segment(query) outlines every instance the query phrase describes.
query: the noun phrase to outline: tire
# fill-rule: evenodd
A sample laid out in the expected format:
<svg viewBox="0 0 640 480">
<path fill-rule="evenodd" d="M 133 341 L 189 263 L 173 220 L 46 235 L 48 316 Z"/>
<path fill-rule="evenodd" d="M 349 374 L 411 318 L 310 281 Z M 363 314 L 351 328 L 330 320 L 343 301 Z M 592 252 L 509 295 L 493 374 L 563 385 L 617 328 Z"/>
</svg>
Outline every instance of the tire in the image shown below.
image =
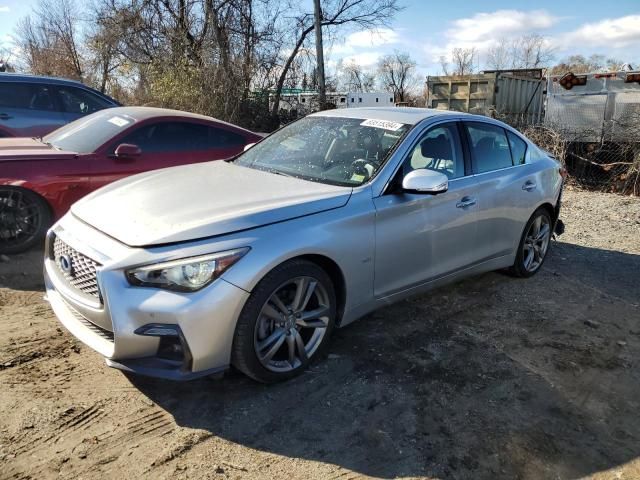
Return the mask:
<svg viewBox="0 0 640 480">
<path fill-rule="evenodd" d="M 257 284 L 243 308 L 237 323 L 232 350 L 232 365 L 248 376 L 260 382 L 271 383 L 287 380 L 300 374 L 313 361 L 323 355 L 335 323 L 336 313 L 336 297 L 334 287 L 328 274 L 316 264 L 306 260 L 299 259 L 285 262 L 272 270 Z"/>
<path fill-rule="evenodd" d="M 549 212 L 544 208 L 538 208 L 530 218 L 525 227 L 519 244 L 516 257 L 513 266 L 508 270 L 512 275 L 521 278 L 527 278 L 533 276 L 539 271 L 547 257 L 550 246 L 553 227 L 553 223 Z M 532 238 L 540 238 L 533 243 Z M 536 228 L 536 224 L 539 220 L 540 226 Z M 543 235 L 541 233 L 546 228 Z"/>
<path fill-rule="evenodd" d="M 0 186 L 0 254 L 12 254 L 22 252 L 31 248 L 39 242 L 45 235 L 52 222 L 52 216 L 49 206 L 44 199 L 30 190 L 9 186 Z"/>
</svg>

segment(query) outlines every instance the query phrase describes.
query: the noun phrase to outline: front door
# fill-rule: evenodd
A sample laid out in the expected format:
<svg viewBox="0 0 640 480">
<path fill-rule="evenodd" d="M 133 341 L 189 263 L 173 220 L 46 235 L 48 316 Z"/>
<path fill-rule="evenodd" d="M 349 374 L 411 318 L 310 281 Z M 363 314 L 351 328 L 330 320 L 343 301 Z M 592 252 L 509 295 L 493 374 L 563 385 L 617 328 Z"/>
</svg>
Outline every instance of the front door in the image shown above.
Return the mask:
<svg viewBox="0 0 640 480">
<path fill-rule="evenodd" d="M 242 145 L 236 146 L 230 151 L 225 147 L 219 152 L 209 147 L 208 143 L 209 127 L 204 124 L 178 121 L 163 121 L 142 125 L 118 140 L 114 141 L 92 168 L 92 181 L 97 188 L 124 177 L 138 173 L 179 165 L 183 165 L 210 160 L 217 158 L 225 158 L 242 149 Z M 132 144 L 138 146 L 141 151 L 141 155 L 134 158 L 119 158 L 114 155 L 116 148 L 121 144 Z"/>
<path fill-rule="evenodd" d="M 376 249 L 374 289 L 376 297 L 383 297 L 449 274 L 464 268 L 477 260 L 475 248 L 477 209 L 475 195 L 476 184 L 474 178 L 468 174 L 460 141 L 459 126 L 455 121 L 432 126 L 419 139 L 402 165 L 388 191 L 374 200 L 376 211 Z M 432 169 L 446 174 L 449 178 L 449 191 L 439 194 L 417 194 L 405 192 L 400 188 L 402 177 L 411 171 L 420 168 Z"/>
</svg>

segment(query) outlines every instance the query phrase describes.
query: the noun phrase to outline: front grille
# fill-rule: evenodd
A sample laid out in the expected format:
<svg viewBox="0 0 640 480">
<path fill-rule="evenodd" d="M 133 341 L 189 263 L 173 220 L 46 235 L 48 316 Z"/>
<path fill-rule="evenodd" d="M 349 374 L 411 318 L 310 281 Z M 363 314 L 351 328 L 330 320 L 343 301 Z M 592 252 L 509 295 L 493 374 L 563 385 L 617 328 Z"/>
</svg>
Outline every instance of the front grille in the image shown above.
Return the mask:
<svg viewBox="0 0 640 480">
<path fill-rule="evenodd" d="M 101 267 L 101 264 L 86 256 L 69 246 L 56 235 L 53 244 L 53 259 L 59 272 L 70 286 L 83 293 L 101 300 L 96 274 L 97 268 Z"/>
<path fill-rule="evenodd" d="M 75 309 L 63 298 L 63 301 L 69 310 L 78 321 L 88 328 L 94 333 L 111 342 L 115 341 L 114 340 L 114 334 L 110 331 L 103 328 L 93 323 L 85 317 L 79 312 Z"/>
</svg>

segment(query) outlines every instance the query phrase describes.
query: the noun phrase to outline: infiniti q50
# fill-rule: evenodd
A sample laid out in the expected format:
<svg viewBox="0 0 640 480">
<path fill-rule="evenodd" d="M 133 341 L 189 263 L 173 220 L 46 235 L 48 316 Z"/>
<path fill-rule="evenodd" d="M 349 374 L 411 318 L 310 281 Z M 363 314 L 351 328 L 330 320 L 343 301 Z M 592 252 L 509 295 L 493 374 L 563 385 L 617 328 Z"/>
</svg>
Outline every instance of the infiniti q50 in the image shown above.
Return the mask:
<svg viewBox="0 0 640 480">
<path fill-rule="evenodd" d="M 286 126 L 229 161 L 194 164 L 144 173 L 110 184 L 79 201 L 48 232 L 45 263 L 47 296 L 60 321 L 76 336 L 104 356 L 110 366 L 143 374 L 181 380 L 219 372 L 233 366 L 258 381 L 273 382 L 294 377 L 325 350 L 332 330 L 352 322 L 376 308 L 466 276 L 505 268 L 517 277 L 530 277 L 543 266 L 558 219 L 564 171 L 558 162 L 511 127 L 492 119 L 455 112 L 405 108 L 366 108 L 319 112 Z"/>
</svg>

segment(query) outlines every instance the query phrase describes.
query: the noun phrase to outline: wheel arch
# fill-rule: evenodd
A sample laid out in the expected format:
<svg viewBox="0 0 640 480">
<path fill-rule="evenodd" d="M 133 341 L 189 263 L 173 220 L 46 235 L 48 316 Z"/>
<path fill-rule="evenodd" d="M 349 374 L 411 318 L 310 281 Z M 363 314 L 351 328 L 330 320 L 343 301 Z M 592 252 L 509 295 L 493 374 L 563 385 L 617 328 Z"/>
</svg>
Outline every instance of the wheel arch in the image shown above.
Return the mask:
<svg viewBox="0 0 640 480">
<path fill-rule="evenodd" d="M 329 276 L 333 284 L 336 296 L 336 313 L 337 311 L 336 325 L 339 326 L 344 313 L 346 302 L 346 281 L 342 270 L 336 262 L 331 258 L 321 254 L 305 254 L 295 258 L 308 260 L 322 268 Z"/>
<path fill-rule="evenodd" d="M 329 276 L 333 284 L 336 296 L 336 310 L 337 316 L 335 325 L 339 326 L 345 310 L 346 302 L 346 281 L 342 270 L 335 260 L 323 254 L 313 253 L 305 253 L 287 258 L 275 265 L 267 271 L 267 274 L 274 269 L 283 264 L 291 261 L 300 260 L 305 260 L 315 264 L 324 270 Z"/>
<path fill-rule="evenodd" d="M 36 196 L 41 200 L 48 210 L 48 212 L 51 216 L 52 220 L 54 218 L 55 212 L 51 204 L 45 196 L 44 196 L 38 191 L 32 188 L 30 188 L 24 184 L 20 184 L 16 185 L 12 183 L 5 183 L 0 180 L 0 189 L 7 188 L 18 190 L 23 190 L 27 191 Z"/>
<path fill-rule="evenodd" d="M 559 214 L 559 209 L 557 206 L 555 207 L 550 203 L 549 202 L 545 202 L 537 207 L 536 211 L 541 208 L 545 209 L 549 214 L 551 218 L 552 222 L 552 226 L 554 225 L 558 218 Z M 535 211 L 531 214 L 535 213 Z"/>
</svg>

